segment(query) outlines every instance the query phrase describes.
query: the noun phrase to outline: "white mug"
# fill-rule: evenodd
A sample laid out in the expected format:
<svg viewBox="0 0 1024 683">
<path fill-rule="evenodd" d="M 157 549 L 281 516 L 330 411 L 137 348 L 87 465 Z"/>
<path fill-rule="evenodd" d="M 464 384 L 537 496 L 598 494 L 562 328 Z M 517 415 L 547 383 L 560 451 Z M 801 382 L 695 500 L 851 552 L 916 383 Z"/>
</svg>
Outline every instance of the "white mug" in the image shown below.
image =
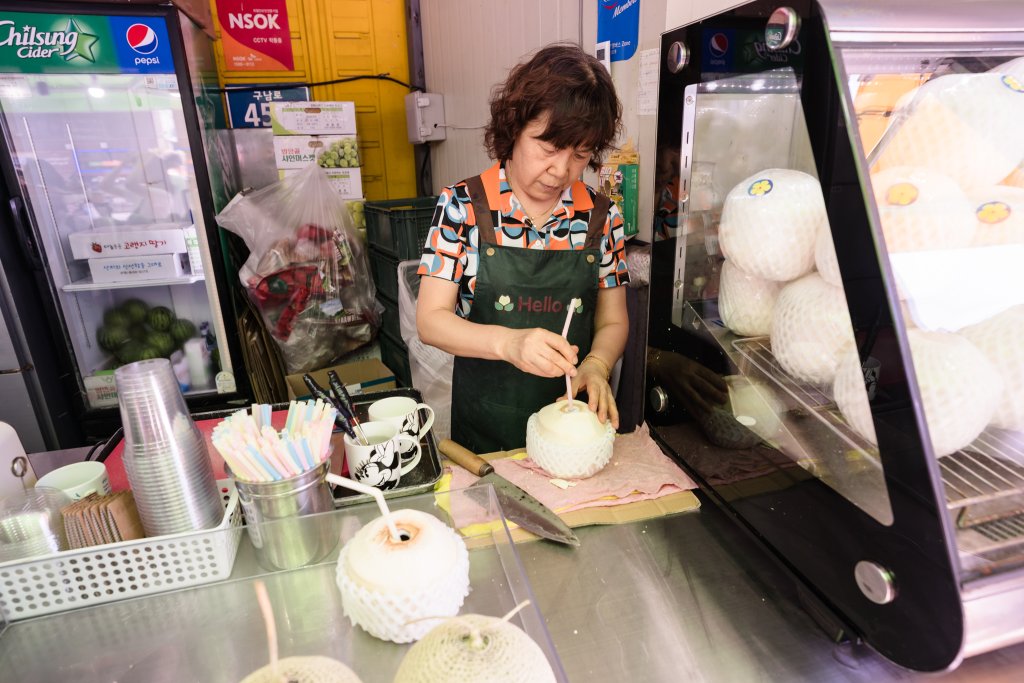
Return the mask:
<svg viewBox="0 0 1024 683">
<path fill-rule="evenodd" d="M 401 477 L 413 469 L 419 462 L 422 454 L 419 442 L 413 437 L 399 431 L 398 427 L 391 422 L 375 421 L 369 421 L 360 423 L 361 433 L 368 442 L 364 445 L 360 438 L 354 439 L 344 434 L 345 454 L 350 477 L 362 483 L 386 490 L 397 488 Z M 404 450 L 414 452 L 412 456 L 404 460 L 401 456 Z"/>
<path fill-rule="evenodd" d="M 375 421 L 388 422 L 395 425 L 401 432 L 415 439 L 417 443 L 425 436 L 434 423 L 435 417 L 435 412 L 430 406 L 424 403 L 418 403 L 412 398 L 400 396 L 393 396 L 376 401 L 369 406 L 368 415 L 370 420 Z M 426 411 L 426 419 L 421 421 L 420 410 Z M 406 448 L 401 451 L 404 457 L 411 449 Z"/>
<path fill-rule="evenodd" d="M 62 491 L 73 500 L 79 500 L 95 493 L 103 496 L 111 493 L 111 486 L 105 464 L 94 461 L 83 461 L 64 466 L 56 469 L 43 476 L 36 482 L 36 486 L 56 488 Z"/>
</svg>

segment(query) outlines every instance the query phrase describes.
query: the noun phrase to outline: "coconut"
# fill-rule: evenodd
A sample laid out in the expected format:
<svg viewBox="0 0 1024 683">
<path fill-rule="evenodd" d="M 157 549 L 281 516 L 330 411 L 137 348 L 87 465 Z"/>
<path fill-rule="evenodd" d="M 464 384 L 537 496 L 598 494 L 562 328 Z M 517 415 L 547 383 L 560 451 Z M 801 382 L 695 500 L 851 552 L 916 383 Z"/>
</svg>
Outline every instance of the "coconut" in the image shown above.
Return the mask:
<svg viewBox="0 0 1024 683">
<path fill-rule="evenodd" d="M 446 620 L 434 628 L 408 651 L 399 668 L 393 683 L 552 683 L 557 679 L 541 648 L 522 630 L 505 620 L 487 616 L 468 614 Z"/>
<path fill-rule="evenodd" d="M 842 280 L 833 239 L 830 227 L 826 223 L 818 232 L 815 249 L 815 265 L 822 278 L 828 283 L 835 286 L 842 286 Z"/>
<path fill-rule="evenodd" d="M 827 224 L 825 205 L 818 180 L 809 174 L 787 169 L 767 169 L 742 180 L 726 196 L 719 228 L 719 238 L 723 254 L 745 272 L 764 279 L 783 282 L 799 277 L 810 271 L 814 265 L 815 241 L 820 227 Z"/>
<path fill-rule="evenodd" d="M 719 311 L 723 323 L 736 334 L 747 336 L 760 336 L 769 334 L 774 306 L 781 287 L 780 283 L 748 274 L 727 259 L 723 264 L 720 278 Z"/>
<path fill-rule="evenodd" d="M 839 409 L 851 428 L 873 445 L 877 444 L 877 438 L 858 350 L 855 345 L 849 345 L 843 352 L 837 369 L 833 387 L 833 395 Z"/>
<path fill-rule="evenodd" d="M 425 512 L 406 509 L 392 512 L 391 517 L 400 532 L 401 540 L 392 539 L 384 517 L 378 517 L 359 530 L 340 550 L 336 578 L 341 594 L 344 612 L 353 622 L 375 637 L 399 643 L 411 642 L 420 638 L 442 619 L 457 613 L 469 591 L 469 558 L 464 541 L 444 522 Z"/>
<path fill-rule="evenodd" d="M 1024 82 L 1013 74 L 989 73 L 975 74 L 950 74 L 935 78 L 917 89 L 912 99 L 902 101 L 896 113 L 899 128 L 894 131 L 879 157 L 875 169 L 882 170 L 900 166 L 922 166 L 944 173 L 964 188 L 983 187 L 995 184 L 1014 170 L 1024 156 L 1024 128 L 1019 125 L 1024 105 Z"/>
<path fill-rule="evenodd" d="M 991 421 L 992 425 L 1010 430 L 1024 431 L 1024 393 L 1021 389 L 1024 383 L 1024 305 L 1018 305 L 980 323 L 962 329 L 960 333 L 980 349 L 1005 380 L 1005 388 Z"/>
<path fill-rule="evenodd" d="M 284 681 L 291 683 L 361 683 L 359 677 L 343 663 L 327 657 L 317 656 L 305 656 L 303 657 L 289 657 L 255 671 L 243 679 L 242 683 L 280 683 Z"/>
<path fill-rule="evenodd" d="M 974 344 L 958 334 L 911 329 L 907 331 L 914 369 L 935 454 L 941 457 L 955 452 L 971 443 L 991 420 L 1003 394 L 1004 381 L 997 369 Z"/>
<path fill-rule="evenodd" d="M 591 476 L 603 468 L 611 460 L 615 433 L 610 423 L 601 423 L 596 414 L 582 401 L 574 400 L 570 402 L 560 401 L 550 404 L 530 416 L 527 425 L 527 453 L 534 462 L 553 477 L 567 479 L 579 479 Z"/>
<path fill-rule="evenodd" d="M 899 167 L 872 174 L 871 179 L 875 200 L 878 207 L 886 247 L 890 253 L 968 247 L 972 242 L 976 227 L 976 220 L 971 202 L 953 179 L 939 172 L 919 167 Z"/>
<path fill-rule="evenodd" d="M 834 377 L 842 349 L 854 340 L 852 325 L 843 289 L 829 284 L 817 273 L 811 273 L 783 288 L 776 303 L 771 330 L 771 345 L 773 353 L 784 370 L 798 380 L 818 384 L 830 384 Z"/>
<path fill-rule="evenodd" d="M 969 195 L 977 221 L 977 228 L 973 241 L 974 246 L 1010 244 L 1024 244 L 1024 187 L 1015 187 L 1003 185 L 997 185 L 973 191 Z"/>
<path fill-rule="evenodd" d="M 771 442 L 783 429 L 782 415 L 786 410 L 784 404 L 769 386 L 763 383 L 741 375 L 731 375 L 724 378 L 728 386 L 730 412 L 735 421 L 764 440 Z"/>
</svg>

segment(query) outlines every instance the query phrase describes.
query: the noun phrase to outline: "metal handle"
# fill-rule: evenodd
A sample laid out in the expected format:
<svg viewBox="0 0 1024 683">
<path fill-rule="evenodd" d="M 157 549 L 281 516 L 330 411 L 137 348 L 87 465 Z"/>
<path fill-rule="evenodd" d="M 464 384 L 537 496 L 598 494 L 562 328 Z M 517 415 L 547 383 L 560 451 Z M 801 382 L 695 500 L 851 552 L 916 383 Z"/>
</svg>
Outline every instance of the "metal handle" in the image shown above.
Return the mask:
<svg viewBox="0 0 1024 683">
<path fill-rule="evenodd" d="M 438 445 L 438 450 L 447 457 L 463 468 L 476 475 L 482 477 L 494 471 L 493 466 L 482 458 L 464 447 L 449 439 L 444 439 Z"/>
<path fill-rule="evenodd" d="M 21 250 L 33 270 L 39 271 L 43 270 L 43 263 L 37 245 L 30 228 L 23 219 L 24 213 L 24 205 L 20 197 L 12 197 L 9 202 L 13 225 L 16 232 Z"/>
</svg>

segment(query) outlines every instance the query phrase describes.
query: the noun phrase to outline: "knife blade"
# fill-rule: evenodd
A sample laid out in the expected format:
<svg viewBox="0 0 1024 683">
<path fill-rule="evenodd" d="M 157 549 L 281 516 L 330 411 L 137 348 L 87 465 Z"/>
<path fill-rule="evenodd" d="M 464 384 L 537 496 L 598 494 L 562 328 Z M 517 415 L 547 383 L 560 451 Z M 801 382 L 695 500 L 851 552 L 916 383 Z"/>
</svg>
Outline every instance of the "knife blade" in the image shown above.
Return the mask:
<svg viewBox="0 0 1024 683">
<path fill-rule="evenodd" d="M 438 445 L 439 451 L 461 467 L 481 478 L 473 486 L 491 484 L 494 489 L 499 503 L 507 519 L 538 536 L 578 548 L 580 543 L 574 532 L 552 511 L 535 498 L 519 487 L 496 473 L 492 465 L 464 447 L 449 439 L 444 439 Z"/>
</svg>

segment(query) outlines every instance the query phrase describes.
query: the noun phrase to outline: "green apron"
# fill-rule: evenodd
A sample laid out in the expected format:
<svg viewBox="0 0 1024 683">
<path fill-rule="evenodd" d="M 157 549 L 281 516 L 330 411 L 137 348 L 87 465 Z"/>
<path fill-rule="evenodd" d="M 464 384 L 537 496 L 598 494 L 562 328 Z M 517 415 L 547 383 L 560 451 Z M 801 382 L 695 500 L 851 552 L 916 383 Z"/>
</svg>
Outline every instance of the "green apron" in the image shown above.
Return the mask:
<svg viewBox="0 0 1024 683">
<path fill-rule="evenodd" d="M 468 320 L 475 323 L 518 329 L 540 327 L 560 334 L 568 312 L 566 307 L 574 297 L 583 301 L 573 314 L 568 340 L 579 347 L 578 358 L 582 360 L 589 352 L 593 334 L 601 255 L 600 246 L 610 201 L 603 195 L 597 195 L 591 214 L 584 249 L 551 251 L 499 246 L 494 227 L 494 207 L 490 207 L 480 176 L 466 180 L 477 220 L 479 260 L 473 303 Z M 526 373 L 505 361 L 455 357 L 452 386 L 452 439 L 477 454 L 524 447 L 526 440 L 526 424 L 530 415 L 565 394 L 565 377 L 545 378 Z"/>
</svg>

